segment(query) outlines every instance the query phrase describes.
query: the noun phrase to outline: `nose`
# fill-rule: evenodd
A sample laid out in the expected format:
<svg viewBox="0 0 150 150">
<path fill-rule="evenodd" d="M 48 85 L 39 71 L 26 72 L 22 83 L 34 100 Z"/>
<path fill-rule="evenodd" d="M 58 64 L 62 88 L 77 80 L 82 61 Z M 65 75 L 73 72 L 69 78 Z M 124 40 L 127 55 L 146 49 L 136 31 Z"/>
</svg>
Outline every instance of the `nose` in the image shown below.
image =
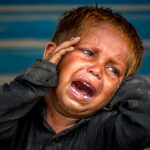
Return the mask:
<svg viewBox="0 0 150 150">
<path fill-rule="evenodd" d="M 96 77 L 97 79 L 101 79 L 101 75 L 102 71 L 101 69 L 102 69 L 100 65 L 101 64 L 97 64 L 93 65 L 87 68 L 89 69 L 87 69 L 88 73 L 89 73 Z"/>
</svg>

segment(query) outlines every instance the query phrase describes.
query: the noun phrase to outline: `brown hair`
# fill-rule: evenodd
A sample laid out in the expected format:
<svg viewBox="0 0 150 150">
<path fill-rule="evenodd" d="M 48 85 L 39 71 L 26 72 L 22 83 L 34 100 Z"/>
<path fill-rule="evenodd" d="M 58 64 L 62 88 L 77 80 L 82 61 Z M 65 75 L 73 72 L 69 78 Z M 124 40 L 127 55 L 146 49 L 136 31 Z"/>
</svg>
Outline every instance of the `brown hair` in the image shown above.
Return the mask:
<svg viewBox="0 0 150 150">
<path fill-rule="evenodd" d="M 126 73 L 126 77 L 130 75 L 135 74 L 141 65 L 141 62 L 144 51 L 144 48 L 141 40 L 134 26 L 130 23 L 123 17 L 117 13 L 112 12 L 111 8 L 106 8 L 94 6 L 83 6 L 85 7 L 80 7 L 76 8 L 64 13 L 61 18 L 59 22 L 53 37 L 51 40 L 57 44 L 59 44 L 64 41 L 68 40 L 72 37 L 80 36 L 80 37 L 88 31 L 91 27 L 99 25 L 110 24 L 114 26 L 115 28 L 119 30 L 119 31 L 128 42 L 129 43 L 129 47 L 131 51 L 131 58 L 130 60 L 128 69 Z"/>
</svg>

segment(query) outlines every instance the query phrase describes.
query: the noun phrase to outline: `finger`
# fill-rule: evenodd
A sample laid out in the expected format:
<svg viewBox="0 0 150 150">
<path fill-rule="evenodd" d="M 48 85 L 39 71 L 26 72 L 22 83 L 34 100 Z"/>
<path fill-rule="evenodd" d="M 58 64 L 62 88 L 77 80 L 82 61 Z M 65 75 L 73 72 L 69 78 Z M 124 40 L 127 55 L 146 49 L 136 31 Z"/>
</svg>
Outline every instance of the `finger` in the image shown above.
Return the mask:
<svg viewBox="0 0 150 150">
<path fill-rule="evenodd" d="M 65 47 L 69 47 L 72 46 L 80 41 L 80 37 L 75 37 L 77 38 L 71 38 L 71 40 L 63 42 L 63 43 L 59 45 L 61 45 Z"/>
<path fill-rule="evenodd" d="M 55 50 L 56 51 L 61 50 L 59 49 L 63 49 L 69 47 L 70 47 L 76 44 L 80 41 L 80 37 L 77 37 L 68 41 L 66 41 L 57 46 Z"/>
<path fill-rule="evenodd" d="M 61 49 L 56 52 L 54 53 L 56 54 L 52 54 L 54 55 L 50 57 L 49 60 L 51 62 L 56 64 L 57 65 L 63 55 L 66 54 L 66 53 L 74 50 L 74 47 L 69 47 L 67 48 Z"/>
<path fill-rule="evenodd" d="M 68 48 L 61 49 L 56 52 L 55 55 L 63 55 L 68 52 L 71 51 L 75 50 L 74 49 L 74 47 L 66 47 Z"/>
<path fill-rule="evenodd" d="M 77 37 L 70 40 L 71 41 L 66 41 L 57 46 L 51 54 L 49 55 L 48 60 L 51 62 L 56 64 L 57 65 L 60 60 L 62 56 L 63 55 L 68 52 L 74 50 L 73 44 L 74 46 L 76 44 L 80 41 L 80 37 Z"/>
</svg>

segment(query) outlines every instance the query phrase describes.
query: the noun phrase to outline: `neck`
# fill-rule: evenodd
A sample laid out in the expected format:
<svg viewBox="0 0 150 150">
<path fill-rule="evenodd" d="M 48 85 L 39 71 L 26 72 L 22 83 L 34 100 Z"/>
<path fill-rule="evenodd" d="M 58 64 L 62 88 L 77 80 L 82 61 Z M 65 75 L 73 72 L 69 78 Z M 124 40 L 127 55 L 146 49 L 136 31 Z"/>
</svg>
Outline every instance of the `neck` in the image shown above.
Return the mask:
<svg viewBox="0 0 150 150">
<path fill-rule="evenodd" d="M 75 125 L 78 120 L 79 119 L 73 118 L 71 118 L 64 115 L 59 111 L 57 110 L 57 106 L 55 105 L 59 105 L 54 103 L 57 102 L 56 98 L 53 97 L 51 93 L 48 93 L 44 98 L 47 104 L 46 111 L 46 119 L 47 123 L 51 126 L 56 133 L 58 133 Z"/>
</svg>

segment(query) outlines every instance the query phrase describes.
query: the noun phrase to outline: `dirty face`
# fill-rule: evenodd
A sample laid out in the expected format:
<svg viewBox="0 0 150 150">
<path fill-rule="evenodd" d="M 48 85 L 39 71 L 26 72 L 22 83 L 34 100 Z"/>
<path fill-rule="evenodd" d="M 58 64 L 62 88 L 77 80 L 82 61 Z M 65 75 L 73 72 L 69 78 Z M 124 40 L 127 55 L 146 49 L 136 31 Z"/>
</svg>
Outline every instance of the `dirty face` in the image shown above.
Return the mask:
<svg viewBox="0 0 150 150">
<path fill-rule="evenodd" d="M 106 105 L 111 99 L 117 90 L 125 76 L 129 62 L 128 62 L 130 55 L 128 44 L 123 38 L 120 33 L 116 29 L 109 25 L 108 26 L 104 26 L 100 28 L 96 27 L 91 28 L 88 32 L 75 47 L 74 51 L 70 52 L 64 56 L 58 66 L 60 71 L 59 74 L 59 84 L 57 88 L 53 90 L 54 94 L 53 95 L 55 100 L 53 103 L 58 112 L 70 117 L 83 117 L 88 116 L 94 113 Z"/>
</svg>

